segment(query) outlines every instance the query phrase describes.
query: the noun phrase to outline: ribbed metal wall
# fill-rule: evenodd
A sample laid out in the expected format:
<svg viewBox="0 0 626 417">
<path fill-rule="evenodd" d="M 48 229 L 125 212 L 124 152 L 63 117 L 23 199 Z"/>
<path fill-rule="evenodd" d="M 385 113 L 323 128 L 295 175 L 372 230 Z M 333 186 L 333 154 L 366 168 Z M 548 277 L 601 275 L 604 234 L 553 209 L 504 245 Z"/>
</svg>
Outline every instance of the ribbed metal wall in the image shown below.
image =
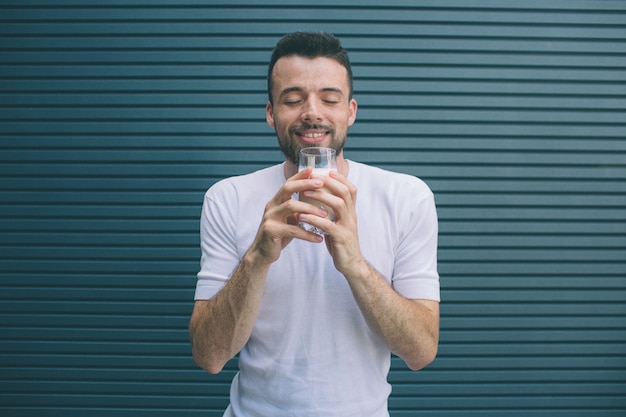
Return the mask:
<svg viewBox="0 0 626 417">
<path fill-rule="evenodd" d="M 428 369 L 415 373 L 393 360 L 391 417 L 427 416 L 540 417 L 626 416 L 626 2 L 617 0 L 466 0 L 316 1 L 210 1 L 190 0 L 32 1 L 2 0 L 0 12 L 0 415 L 9 416 L 221 416 L 236 363 L 218 377 L 206 374 L 192 364 L 186 329 L 199 261 L 198 222 L 203 192 L 219 178 L 247 172 L 282 160 L 272 131 L 264 123 L 266 64 L 275 41 L 284 33 L 296 30 L 328 30 L 340 36 L 352 55 L 359 112 L 346 152 L 348 158 L 419 176 L 436 192 L 440 218 L 440 267 L 443 299 L 440 356 Z"/>
</svg>

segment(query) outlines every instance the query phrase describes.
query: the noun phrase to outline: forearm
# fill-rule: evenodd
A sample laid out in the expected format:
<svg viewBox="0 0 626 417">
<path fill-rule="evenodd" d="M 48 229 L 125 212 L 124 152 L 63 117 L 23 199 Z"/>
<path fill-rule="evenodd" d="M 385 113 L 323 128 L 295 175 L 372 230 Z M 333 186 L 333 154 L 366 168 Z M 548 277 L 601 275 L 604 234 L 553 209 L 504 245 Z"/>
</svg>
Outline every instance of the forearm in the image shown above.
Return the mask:
<svg viewBox="0 0 626 417">
<path fill-rule="evenodd" d="M 324 185 L 321 181 L 309 178 L 312 168 L 297 173 L 286 181 L 276 194 L 267 204 L 256 236 L 250 247 L 222 290 L 211 300 L 196 301 L 190 322 L 189 329 L 194 359 L 199 366 L 212 373 L 218 373 L 229 359 L 240 351 L 249 339 L 256 320 L 261 303 L 266 279 L 270 265 L 279 258 L 284 248 L 295 238 L 317 243 L 321 242 L 321 237 L 305 231 L 297 225 L 296 213 L 305 212 L 316 212 L 320 210 L 314 206 L 292 199 L 292 195 L 301 191 L 320 188 Z"/>
<path fill-rule="evenodd" d="M 363 261 L 362 265 L 356 268 L 356 272 L 346 275 L 354 296 L 370 328 L 382 338 L 392 352 L 404 360 L 411 369 L 416 370 L 424 367 L 434 360 L 437 352 L 439 333 L 439 302 L 427 300 L 412 300 L 399 295 L 379 273 L 368 263 Z"/>
<path fill-rule="evenodd" d="M 262 264 L 255 263 L 253 256 L 247 254 L 240 263 L 223 289 L 211 300 L 199 300 L 195 303 L 189 326 L 190 337 L 194 359 L 199 366 L 211 373 L 219 373 L 224 365 L 242 349 L 251 334 L 257 315 L 261 300 L 268 267 Z"/>
</svg>

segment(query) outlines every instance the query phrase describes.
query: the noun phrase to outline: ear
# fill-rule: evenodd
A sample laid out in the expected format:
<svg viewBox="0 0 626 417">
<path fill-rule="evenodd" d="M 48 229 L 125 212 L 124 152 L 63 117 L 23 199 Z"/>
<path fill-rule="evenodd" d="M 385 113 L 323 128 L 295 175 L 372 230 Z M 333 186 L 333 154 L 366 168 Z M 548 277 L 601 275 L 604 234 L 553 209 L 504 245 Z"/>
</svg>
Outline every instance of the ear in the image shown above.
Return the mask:
<svg viewBox="0 0 626 417">
<path fill-rule="evenodd" d="M 351 99 L 349 105 L 349 116 L 348 120 L 349 126 L 352 126 L 356 119 L 357 109 L 358 109 L 358 105 L 355 99 Z"/>
<path fill-rule="evenodd" d="M 273 114 L 273 107 L 269 100 L 266 106 L 266 120 L 268 124 L 271 128 L 275 128 L 275 126 Z"/>
</svg>

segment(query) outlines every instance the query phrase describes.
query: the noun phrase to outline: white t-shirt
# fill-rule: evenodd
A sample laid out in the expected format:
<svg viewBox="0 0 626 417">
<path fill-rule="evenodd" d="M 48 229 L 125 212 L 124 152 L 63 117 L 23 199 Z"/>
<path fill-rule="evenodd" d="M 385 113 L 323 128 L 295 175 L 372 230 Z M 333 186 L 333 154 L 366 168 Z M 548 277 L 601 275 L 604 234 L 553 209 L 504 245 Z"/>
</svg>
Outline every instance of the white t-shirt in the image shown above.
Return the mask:
<svg viewBox="0 0 626 417">
<path fill-rule="evenodd" d="M 258 317 L 250 339 L 239 355 L 239 371 L 231 385 L 231 411 L 235 417 L 364 417 L 388 417 L 387 402 L 392 387 L 387 382 L 391 356 L 389 349 L 368 327 L 344 277 L 336 270 L 325 245 L 293 239 L 270 269 Z M 437 216 L 432 192 L 421 180 L 408 175 L 391 172 L 350 161 L 348 180 L 357 187 L 357 209 L 360 245 L 365 259 L 405 298 L 439 300 L 439 277 L 437 271 Z M 198 277 L 195 299 L 210 299 L 222 288 L 254 239 L 266 204 L 285 182 L 282 165 L 276 165 L 247 175 L 225 179 L 216 184 L 206 193 L 201 220 L 201 268 Z"/>
</svg>

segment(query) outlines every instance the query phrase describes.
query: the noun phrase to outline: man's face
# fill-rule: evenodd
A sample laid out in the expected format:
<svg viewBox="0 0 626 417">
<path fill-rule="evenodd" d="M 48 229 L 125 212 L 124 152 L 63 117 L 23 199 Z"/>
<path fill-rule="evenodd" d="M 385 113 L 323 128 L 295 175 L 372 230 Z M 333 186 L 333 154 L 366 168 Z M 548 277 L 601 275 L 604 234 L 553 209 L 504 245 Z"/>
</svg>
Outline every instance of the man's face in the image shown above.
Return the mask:
<svg viewBox="0 0 626 417">
<path fill-rule="evenodd" d="M 347 70 L 335 60 L 323 57 L 309 58 L 298 56 L 289 56 L 278 59 L 272 71 L 273 86 L 272 91 L 273 105 L 268 102 L 266 109 L 266 117 L 268 125 L 275 129 L 280 147 L 287 160 L 297 165 L 299 150 L 305 147 L 318 146 L 334 148 L 339 156 L 347 138 L 348 128 L 355 122 L 357 107 L 356 100 L 348 98 L 350 94 Z"/>
</svg>

